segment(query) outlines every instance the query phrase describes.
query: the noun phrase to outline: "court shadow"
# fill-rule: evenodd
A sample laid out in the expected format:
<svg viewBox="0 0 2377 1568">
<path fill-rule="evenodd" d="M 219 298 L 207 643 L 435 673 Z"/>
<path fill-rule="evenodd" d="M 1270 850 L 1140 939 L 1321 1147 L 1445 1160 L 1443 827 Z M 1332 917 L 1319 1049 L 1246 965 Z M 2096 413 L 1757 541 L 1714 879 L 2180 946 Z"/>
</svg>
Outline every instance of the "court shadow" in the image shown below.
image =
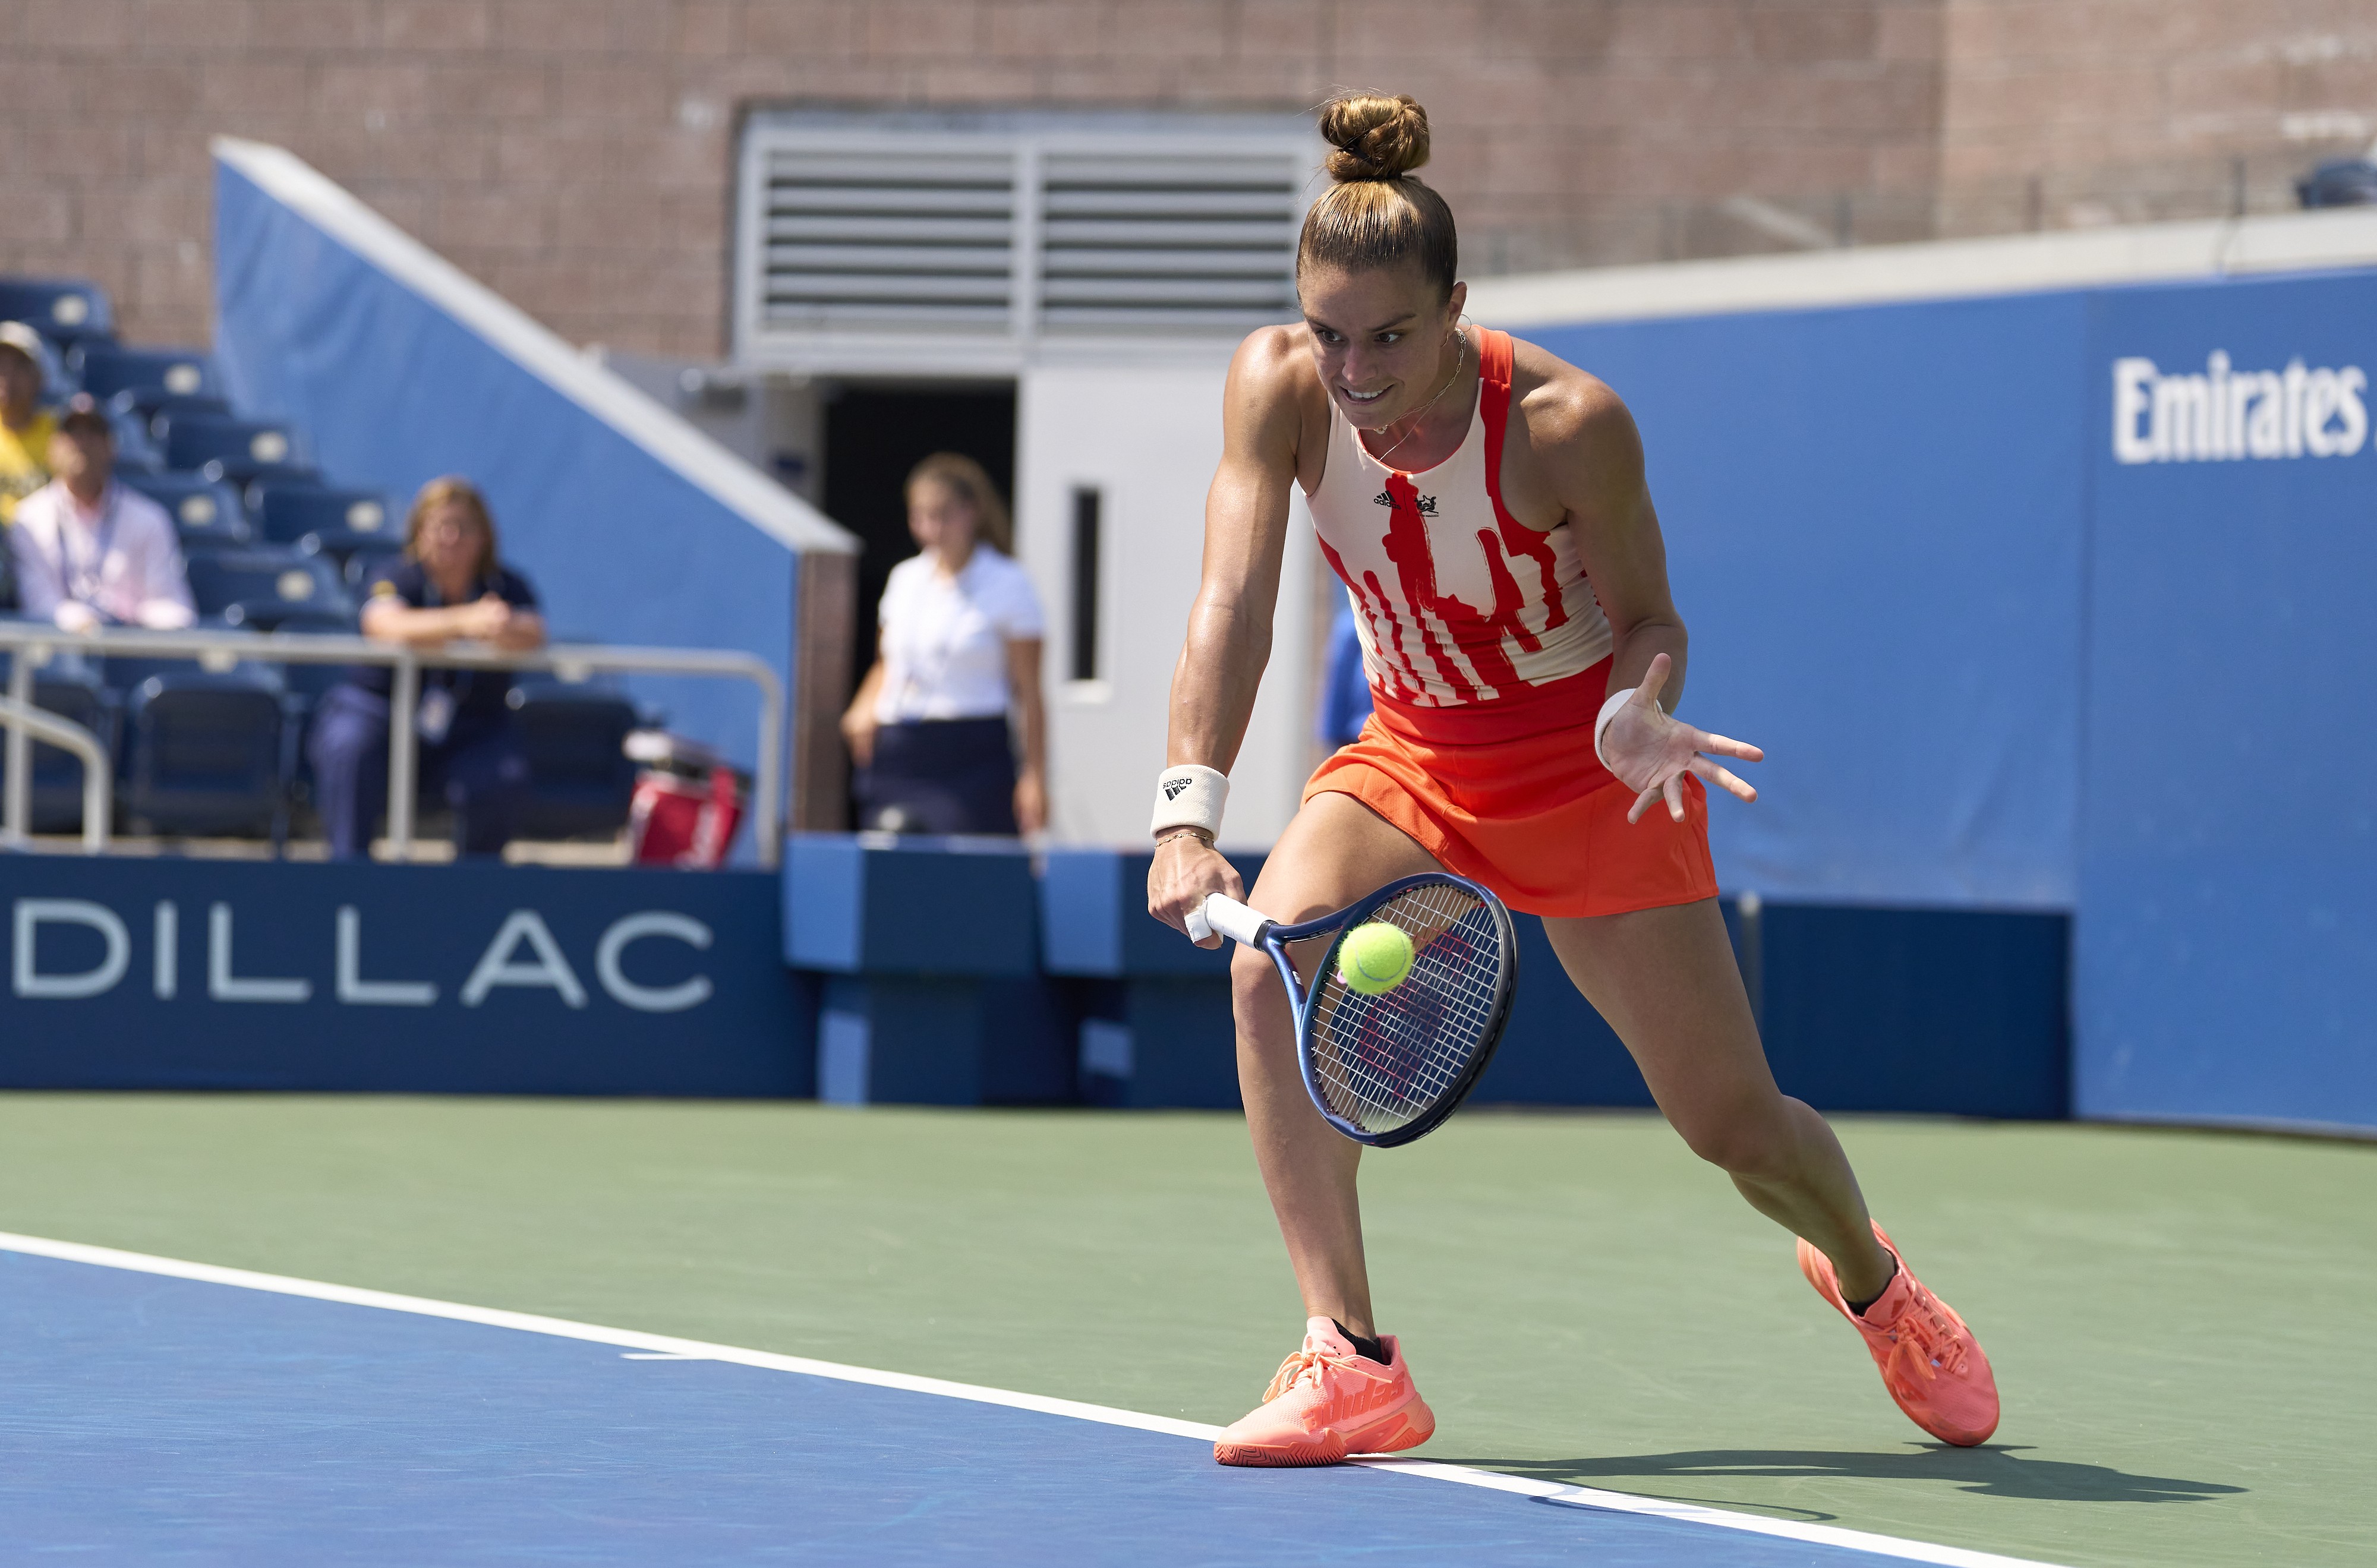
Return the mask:
<svg viewBox="0 0 2377 1568">
<path fill-rule="evenodd" d="M 2021 1457 L 2026 1447 L 1990 1444 L 1968 1449 L 1929 1443 L 1900 1451 L 1876 1452 L 1762 1450 L 1712 1450 L 1548 1460 L 1427 1455 L 1435 1459 L 1551 1482 L 1636 1491 L 1643 1481 L 1702 1481 L 1730 1477 L 1792 1479 L 1838 1478 L 1948 1484 L 1973 1494 L 2052 1501 L 2144 1503 L 2200 1502 L 2248 1491 L 2237 1485 L 2129 1473 L 2109 1467 Z M 1705 1503 L 1712 1499 L 1672 1499 Z"/>
</svg>

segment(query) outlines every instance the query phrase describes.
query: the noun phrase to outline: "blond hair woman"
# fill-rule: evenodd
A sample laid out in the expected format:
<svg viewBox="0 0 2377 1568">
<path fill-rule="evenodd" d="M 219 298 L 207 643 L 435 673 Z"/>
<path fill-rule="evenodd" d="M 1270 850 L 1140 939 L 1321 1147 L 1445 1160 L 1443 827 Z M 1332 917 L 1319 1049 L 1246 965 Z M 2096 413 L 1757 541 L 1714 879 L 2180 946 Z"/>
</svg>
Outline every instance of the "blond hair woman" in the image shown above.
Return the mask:
<svg viewBox="0 0 2377 1568">
<path fill-rule="evenodd" d="M 988 475 L 973 458 L 940 452 L 919 462 L 905 483 L 909 527 L 920 552 L 892 568 L 878 608 L 878 652 L 842 723 L 855 764 L 860 827 L 919 833 L 1010 835 L 1038 833 L 1046 822 L 1045 707 L 1040 683 L 1045 616 L 1028 574 L 1012 558 L 1009 516 Z"/>
</svg>

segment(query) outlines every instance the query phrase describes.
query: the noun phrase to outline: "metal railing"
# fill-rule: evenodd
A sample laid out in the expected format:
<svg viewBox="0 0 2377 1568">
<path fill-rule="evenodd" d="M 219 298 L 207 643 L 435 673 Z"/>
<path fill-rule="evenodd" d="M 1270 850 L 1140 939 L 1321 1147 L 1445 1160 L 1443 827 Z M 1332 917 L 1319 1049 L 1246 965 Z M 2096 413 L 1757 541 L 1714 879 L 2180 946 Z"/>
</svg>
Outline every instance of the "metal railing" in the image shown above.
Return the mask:
<svg viewBox="0 0 2377 1568">
<path fill-rule="evenodd" d="M 774 671 L 756 656 L 731 651 L 555 644 L 532 652 L 503 652 L 483 645 L 458 643 L 436 647 L 410 647 L 356 636 L 202 630 L 157 631 L 113 628 L 75 635 L 39 623 L 0 621 L 0 650 L 13 654 L 6 707 L 0 707 L 0 725 L 6 732 L 7 782 L 0 811 L 0 837 L 22 843 L 30 817 L 30 741 L 42 725 L 32 721 L 34 672 L 60 653 L 155 659 L 190 659 L 209 671 L 228 671 L 238 663 L 378 665 L 391 669 L 387 842 L 400 858 L 409 854 L 413 837 L 418 752 L 415 728 L 422 668 L 544 671 L 574 684 L 603 671 L 739 678 L 757 685 L 760 698 L 753 824 L 758 859 L 769 870 L 779 863 L 782 829 L 783 693 Z M 89 755 L 54 729 L 41 738 Z M 89 847 L 92 815 L 86 775 L 85 840 Z M 50 726 L 66 722 L 42 713 Z"/>
<path fill-rule="evenodd" d="M 85 853 L 99 854 L 107 848 L 112 813 L 113 776 L 107 751 L 95 735 L 83 727 L 22 701 L 13 694 L 0 699 L 0 725 L 8 726 L 7 819 L 0 842 L 22 843 L 26 837 L 28 811 L 19 802 L 30 802 L 30 778 L 26 777 L 30 738 L 44 741 L 73 753 L 83 766 L 82 837 Z"/>
</svg>

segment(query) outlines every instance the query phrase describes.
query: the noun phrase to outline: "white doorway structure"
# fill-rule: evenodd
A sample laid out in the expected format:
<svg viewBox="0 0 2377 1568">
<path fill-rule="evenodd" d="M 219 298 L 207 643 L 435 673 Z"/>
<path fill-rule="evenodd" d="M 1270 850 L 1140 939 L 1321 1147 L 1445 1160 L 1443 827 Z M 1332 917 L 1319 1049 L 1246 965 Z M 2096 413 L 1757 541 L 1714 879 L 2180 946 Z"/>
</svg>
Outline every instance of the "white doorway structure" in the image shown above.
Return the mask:
<svg viewBox="0 0 2377 1568">
<path fill-rule="evenodd" d="M 1167 690 L 1200 573 L 1204 496 L 1219 456 L 1221 396 L 1230 352 L 1251 327 L 1295 318 L 1294 254 L 1303 213 L 1318 181 L 1320 148 L 1302 112 L 1246 115 L 1012 113 L 880 114 L 793 110 L 756 113 L 745 125 L 741 153 L 734 319 L 735 369 L 830 387 L 938 382 L 1011 384 L 1017 396 L 1014 502 L 1018 551 L 1046 602 L 1053 835 L 1062 841 L 1131 844 L 1145 839 L 1149 782 L 1163 765 Z M 1302 529 L 1287 562 L 1271 665 L 1235 778 L 1228 842 L 1267 847 L 1293 814 L 1311 758 L 1317 553 Z M 828 441 L 818 458 L 829 476 L 835 457 Z"/>
</svg>

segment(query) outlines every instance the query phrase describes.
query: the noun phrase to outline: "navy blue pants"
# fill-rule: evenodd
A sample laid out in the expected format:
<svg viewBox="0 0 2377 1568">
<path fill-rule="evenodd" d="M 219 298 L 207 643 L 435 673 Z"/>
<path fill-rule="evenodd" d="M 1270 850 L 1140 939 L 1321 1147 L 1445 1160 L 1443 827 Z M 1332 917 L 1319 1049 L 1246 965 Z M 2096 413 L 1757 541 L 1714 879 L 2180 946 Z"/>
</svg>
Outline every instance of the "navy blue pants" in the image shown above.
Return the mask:
<svg viewBox="0 0 2377 1568">
<path fill-rule="evenodd" d="M 367 858 L 372 836 L 387 807 L 388 699 L 350 684 L 340 684 L 325 694 L 314 718 L 307 752 L 314 774 L 315 799 L 334 860 Z M 423 800 L 442 801 L 453 810 L 458 851 L 466 856 L 498 856 L 510 837 L 528 784 L 528 765 L 507 722 L 472 727 L 460 719 L 442 743 L 418 745 L 418 782 Z"/>
<path fill-rule="evenodd" d="M 1013 808 L 1016 771 L 1008 721 L 1002 717 L 883 724 L 876 731 L 872 764 L 857 773 L 854 791 L 859 803 L 858 826 L 906 833 L 1013 835 L 1019 832 Z"/>
</svg>

